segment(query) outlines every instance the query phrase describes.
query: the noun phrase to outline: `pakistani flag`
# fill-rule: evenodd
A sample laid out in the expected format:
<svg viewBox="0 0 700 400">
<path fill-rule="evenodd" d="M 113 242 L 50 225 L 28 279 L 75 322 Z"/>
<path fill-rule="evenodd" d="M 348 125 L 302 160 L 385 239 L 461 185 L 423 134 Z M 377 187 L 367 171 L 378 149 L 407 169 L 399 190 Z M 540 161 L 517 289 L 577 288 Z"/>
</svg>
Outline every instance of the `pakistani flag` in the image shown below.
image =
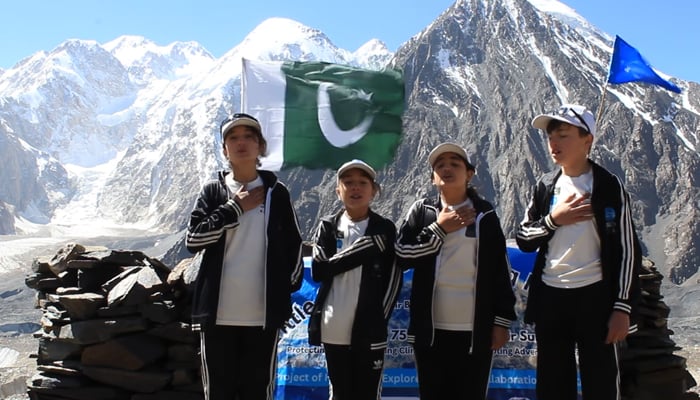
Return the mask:
<svg viewBox="0 0 700 400">
<path fill-rule="evenodd" d="M 390 162 L 400 141 L 404 106 L 404 84 L 402 74 L 395 70 L 370 71 L 353 67 L 322 62 L 266 62 L 243 59 L 242 86 L 242 110 L 259 118 L 268 146 L 268 156 L 262 159 L 262 169 L 277 170 L 299 166 L 313 169 L 336 168 L 350 159 L 361 159 L 377 169 Z"/>
</svg>

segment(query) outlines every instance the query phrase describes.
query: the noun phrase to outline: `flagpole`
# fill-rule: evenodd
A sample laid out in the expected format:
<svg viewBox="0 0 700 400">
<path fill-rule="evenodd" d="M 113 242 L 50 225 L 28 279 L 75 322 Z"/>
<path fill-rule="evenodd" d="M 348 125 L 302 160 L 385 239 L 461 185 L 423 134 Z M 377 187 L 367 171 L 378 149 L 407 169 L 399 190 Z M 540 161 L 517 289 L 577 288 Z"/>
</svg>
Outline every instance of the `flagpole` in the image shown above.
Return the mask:
<svg viewBox="0 0 700 400">
<path fill-rule="evenodd" d="M 247 68 L 246 64 L 247 64 L 246 60 L 243 56 L 241 59 L 242 70 L 241 68 L 241 92 L 240 90 L 241 103 L 240 108 L 241 112 L 249 113 L 248 106 L 245 94 L 247 89 L 247 80 L 245 72 Z"/>
<path fill-rule="evenodd" d="M 607 89 L 608 84 L 607 79 L 602 89 L 601 98 L 599 104 L 598 112 L 596 118 L 596 130 L 598 131 L 602 131 L 598 128 L 600 127 L 600 122 L 602 114 L 604 108 L 605 100 Z"/>
</svg>

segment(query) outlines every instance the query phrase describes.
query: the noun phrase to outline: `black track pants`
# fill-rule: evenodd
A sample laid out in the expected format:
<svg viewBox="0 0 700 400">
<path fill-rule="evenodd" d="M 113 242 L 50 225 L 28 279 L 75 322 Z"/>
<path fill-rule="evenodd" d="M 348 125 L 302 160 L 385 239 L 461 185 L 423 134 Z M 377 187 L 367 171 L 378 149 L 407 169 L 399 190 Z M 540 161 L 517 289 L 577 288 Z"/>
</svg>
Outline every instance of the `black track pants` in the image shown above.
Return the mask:
<svg viewBox="0 0 700 400">
<path fill-rule="evenodd" d="M 202 365 L 202 376 L 206 400 L 272 400 L 274 396 L 278 334 L 278 330 L 264 330 L 259 327 L 221 326 L 217 325 L 200 334 Z"/>
<path fill-rule="evenodd" d="M 385 349 L 372 350 L 366 349 L 356 349 L 343 345 L 324 344 L 329 377 L 331 384 L 331 400 L 376 400 L 380 399 Z"/>
<path fill-rule="evenodd" d="M 537 314 L 535 324 L 538 353 L 537 362 L 537 400 L 577 400 L 577 369 L 575 352 L 578 348 L 578 356 L 583 400 L 620 400 L 619 384 L 620 376 L 617 345 L 605 344 L 608 321 L 612 312 L 612 305 L 608 289 L 600 282 L 586 287 L 573 289 L 560 289 L 543 285 L 541 296 L 540 310 Z"/>
</svg>

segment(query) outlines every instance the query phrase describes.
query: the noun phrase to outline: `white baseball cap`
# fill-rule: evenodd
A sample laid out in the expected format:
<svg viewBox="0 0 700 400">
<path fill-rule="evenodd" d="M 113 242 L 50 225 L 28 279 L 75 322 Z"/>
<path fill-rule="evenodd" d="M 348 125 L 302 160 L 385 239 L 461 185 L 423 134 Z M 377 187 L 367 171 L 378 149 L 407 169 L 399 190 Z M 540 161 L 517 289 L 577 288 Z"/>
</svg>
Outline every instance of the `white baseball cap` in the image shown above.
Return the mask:
<svg viewBox="0 0 700 400">
<path fill-rule="evenodd" d="M 469 160 L 466 150 L 462 147 L 454 143 L 447 142 L 438 145 L 434 148 L 433 148 L 429 154 L 428 159 L 430 166 L 432 167 L 439 156 L 445 153 L 450 152 L 454 153 L 463 158 L 468 169 L 476 170 L 474 166 Z"/>
<path fill-rule="evenodd" d="M 259 133 L 262 134 L 262 130 L 259 121 L 254 117 L 248 114 L 244 113 L 236 113 L 222 121 L 220 128 L 220 135 L 223 142 L 228 131 L 237 126 L 247 126 L 254 129 Z"/>
<path fill-rule="evenodd" d="M 595 136 L 596 130 L 595 118 L 592 112 L 583 106 L 574 104 L 563 104 L 562 106 L 555 110 L 545 114 L 541 114 L 535 117 L 532 121 L 532 127 L 546 131 L 547 126 L 551 120 L 558 120 L 584 129 Z"/>
<path fill-rule="evenodd" d="M 356 168 L 361 170 L 368 174 L 373 181 L 376 180 L 376 171 L 368 164 L 361 160 L 357 159 L 352 160 L 345 163 L 338 169 L 337 174 L 337 180 L 346 172 L 351 169 L 355 169 Z"/>
</svg>

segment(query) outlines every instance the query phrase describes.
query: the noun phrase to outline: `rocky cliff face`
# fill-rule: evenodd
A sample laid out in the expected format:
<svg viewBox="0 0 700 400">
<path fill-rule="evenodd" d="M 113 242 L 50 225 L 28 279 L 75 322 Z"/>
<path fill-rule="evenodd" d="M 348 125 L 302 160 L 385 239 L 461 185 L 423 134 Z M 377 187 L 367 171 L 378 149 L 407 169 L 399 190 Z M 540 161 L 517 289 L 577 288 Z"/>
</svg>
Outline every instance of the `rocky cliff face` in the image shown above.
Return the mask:
<svg viewBox="0 0 700 400">
<path fill-rule="evenodd" d="M 415 182 L 429 183 L 426 161 L 430 147 L 446 139 L 464 143 L 477 167 L 476 185 L 483 195 L 496 204 L 506 235 L 512 237 L 527 205 L 529 188 L 538 176 L 553 168 L 543 135 L 529 125 L 535 114 L 553 109 L 563 102 L 582 103 L 597 111 L 601 106 L 601 89 L 604 85 L 610 53 L 610 39 L 595 31 L 573 27 L 541 13 L 526 1 L 486 2 L 476 0 L 458 2 L 431 26 L 399 50 L 394 63 L 405 68 L 409 99 L 406 117 L 406 135 L 391 171 L 387 171 L 384 176 L 388 192 L 397 193 L 387 211 L 405 210 L 411 199 L 420 196 L 414 192 Z M 635 222 L 649 253 L 663 264 L 674 282 L 679 283 L 697 273 L 700 260 L 696 250 L 700 236 L 697 220 L 699 207 L 698 134 L 700 130 L 697 84 L 688 83 L 683 98 L 655 87 L 627 84 L 608 88 L 592 156 L 594 160 L 620 176 L 632 197 Z"/>
<path fill-rule="evenodd" d="M 46 223 L 50 220 L 45 216 L 51 213 L 54 208 L 64 203 L 72 194 L 74 189 L 65 169 L 58 161 L 47 154 L 29 146 L 26 142 L 11 131 L 8 126 L 0 122 L 0 156 L 3 161 L 0 170 L 0 235 L 16 234 L 15 224 L 16 210 L 23 210 L 26 215 L 32 215 L 39 223 Z"/>
</svg>

